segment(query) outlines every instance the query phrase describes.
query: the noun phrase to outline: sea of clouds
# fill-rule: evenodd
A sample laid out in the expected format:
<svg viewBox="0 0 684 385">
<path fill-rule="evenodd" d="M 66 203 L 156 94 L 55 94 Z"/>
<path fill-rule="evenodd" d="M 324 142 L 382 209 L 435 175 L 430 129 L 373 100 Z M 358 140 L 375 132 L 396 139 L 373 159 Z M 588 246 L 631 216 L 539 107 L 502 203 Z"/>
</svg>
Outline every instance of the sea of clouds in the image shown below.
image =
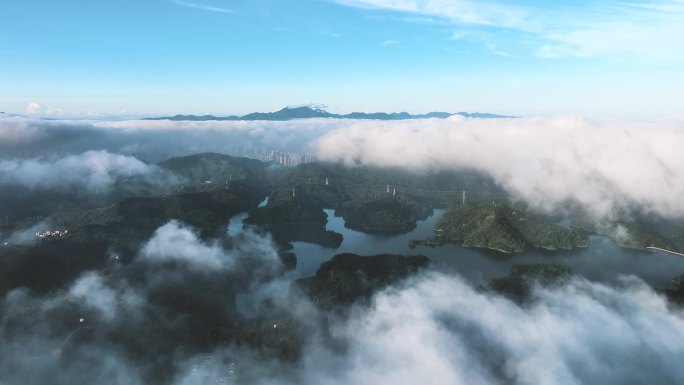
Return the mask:
<svg viewBox="0 0 684 385">
<path fill-rule="evenodd" d="M 243 346 L 226 345 L 210 351 L 198 351 L 187 348 L 184 334 L 209 326 L 201 320 L 189 320 L 166 308 L 158 296 L 179 295 L 200 305 L 202 317 L 230 320 L 229 306 L 218 288 L 236 272 L 249 275 L 250 284 L 243 287 L 246 293 L 257 292 L 283 279 L 275 273 L 281 266 L 269 237 L 248 232 L 241 235 L 240 247 L 230 248 L 217 241 L 200 240 L 192 228 L 174 221 L 160 227 L 129 264 L 111 269 L 130 269 L 125 275 L 108 270 L 84 272 L 71 283 L 51 294 L 38 295 L 20 287 L 9 292 L 0 301 L 0 384 L 64 384 L 69 383 L 140 384 L 160 381 L 175 384 L 203 384 L 210 379 L 222 379 L 229 370 L 237 370 L 239 383 L 284 384 L 550 384 L 680 384 L 684 379 L 680 358 L 684 351 L 684 311 L 672 305 L 636 277 L 623 277 L 617 284 L 607 285 L 576 278 L 557 288 L 535 287 L 530 300 L 521 305 L 498 294 L 473 286 L 456 274 L 433 271 L 424 272 L 377 293 L 369 305 L 358 306 L 342 316 L 321 313 L 299 294 L 294 296 L 286 290 L 272 293 L 306 332 L 301 358 L 298 363 L 284 363 L 258 355 Z M 232 364 L 219 360 L 210 366 L 197 365 L 205 356 L 231 357 Z M 172 362 L 163 375 L 154 372 L 157 358 Z M 144 270 L 153 275 L 142 281 L 134 278 Z M 149 354 L 133 354 L 140 343 Z"/>
<path fill-rule="evenodd" d="M 426 172 L 457 169 L 475 170 L 491 177 L 511 195 L 542 211 L 556 211 L 573 203 L 596 215 L 610 217 L 616 213 L 635 209 L 669 218 L 684 217 L 684 122 L 599 120 L 565 117 L 484 120 L 460 118 L 395 121 L 312 120 L 280 122 L 53 121 L 12 117 L 0 119 L 0 185 L 49 189 L 77 185 L 91 191 L 107 190 L 120 177 L 160 178 L 155 163 L 182 149 L 224 152 L 237 146 L 259 146 L 315 153 L 319 159 L 355 165 L 393 166 Z M 457 275 L 430 271 L 376 294 L 370 306 L 356 308 L 349 316 L 328 318 L 324 326 L 314 320 L 325 318 L 302 297 L 289 298 L 291 315 L 309 329 L 300 362 L 288 365 L 256 356 L 244 347 L 227 346 L 210 353 L 237 357 L 243 382 L 270 384 L 626 384 L 684 384 L 684 369 L 679 361 L 684 351 L 684 313 L 638 279 L 626 276 L 619 284 L 600 284 L 578 278 L 559 288 L 535 288 L 531 302 L 521 305 L 494 293 L 476 288 Z M 167 359 L 174 364 L 163 377 L 173 384 L 202 384 L 208 378 L 197 371 L 198 352 L 183 349 L 185 321 L 158 303 L 170 292 L 221 320 L 227 310 L 219 289 L 239 275 L 246 295 L 261 299 L 289 288 L 276 273 L 282 268 L 269 238 L 248 232 L 232 248 L 219 241 L 201 240 L 192 228 L 175 221 L 160 227 L 126 267 L 126 275 L 88 270 L 64 287 L 43 295 L 15 287 L 0 298 L 0 384 L 149 383 L 154 359 Z M 134 340 L 152 355 L 134 356 L 128 348 Z M 220 365 L 209 370 L 223 373 L 228 369 Z"/>
<path fill-rule="evenodd" d="M 448 119 L 430 119 L 395 121 L 312 119 L 277 122 L 251 121 L 216 121 L 194 122 L 158 121 L 50 121 L 17 117 L 0 119 L 0 172 L 0 184 L 15 183 L 31 186 L 47 183 L 53 186 L 52 179 L 63 179 L 63 183 L 73 183 L 75 179 L 88 186 L 107 186 L 113 174 L 155 175 L 154 171 L 142 163 L 158 162 L 174 155 L 209 151 L 231 153 L 254 147 L 313 154 L 320 160 L 342 162 L 351 165 L 392 166 L 427 172 L 438 170 L 475 170 L 491 177 L 515 198 L 523 200 L 541 211 L 553 211 L 577 204 L 596 217 L 610 217 L 616 213 L 637 210 L 666 217 L 684 216 L 684 153 L 680 147 L 684 140 L 684 122 L 678 120 L 662 121 L 596 120 L 572 117 L 517 118 L 513 119 L 471 119 L 455 116 Z"/>
</svg>

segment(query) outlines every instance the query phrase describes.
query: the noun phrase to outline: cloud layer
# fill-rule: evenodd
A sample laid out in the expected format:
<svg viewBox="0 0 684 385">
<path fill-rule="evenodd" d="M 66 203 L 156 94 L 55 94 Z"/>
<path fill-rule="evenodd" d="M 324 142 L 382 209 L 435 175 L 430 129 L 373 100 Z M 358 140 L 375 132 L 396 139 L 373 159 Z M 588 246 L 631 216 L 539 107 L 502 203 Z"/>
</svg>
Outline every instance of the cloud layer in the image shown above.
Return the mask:
<svg viewBox="0 0 684 385">
<path fill-rule="evenodd" d="M 224 253 L 223 249 L 217 244 L 208 245 L 201 242 L 196 234 L 191 229 L 184 226 L 176 221 L 171 221 L 155 231 L 152 238 L 146 243 L 141 252 L 141 258 L 147 261 L 161 263 L 169 261 L 186 263 L 191 269 L 206 270 L 218 270 L 230 267 L 233 263 L 232 259 L 228 258 Z"/>
<path fill-rule="evenodd" d="M 431 120 L 396 122 L 360 122 L 329 132 L 314 144 L 320 159 L 356 164 L 403 167 L 421 170 L 442 169 L 474 169 L 492 176 L 500 185 L 515 196 L 542 210 L 553 211 L 569 203 L 578 203 L 596 216 L 609 216 L 617 210 L 637 208 L 668 217 L 684 215 L 684 168 L 684 155 L 679 144 L 684 142 L 684 122 L 595 121 L 576 118 L 546 118 L 482 120 L 453 117 L 446 120 Z"/>
<path fill-rule="evenodd" d="M 377 294 L 369 305 L 355 307 L 347 314 L 320 313 L 295 291 L 288 295 L 287 280 L 275 273 L 280 267 L 271 239 L 248 232 L 233 237 L 231 243 L 199 241 L 191 228 L 175 221 L 160 227 L 137 257 L 126 263 L 113 259 L 99 271 L 87 271 L 63 288 L 41 296 L 17 287 L 0 299 L 0 382 L 30 384 L 88 382 L 118 384 L 166 383 L 193 385 L 235 374 L 241 382 L 278 385 L 303 384 L 482 384 L 549 385 L 649 383 L 680 384 L 684 379 L 680 358 L 684 352 L 684 311 L 668 302 L 637 278 L 625 277 L 610 286 L 576 278 L 557 288 L 534 287 L 530 301 L 520 305 L 492 292 L 473 287 L 457 275 L 430 270 Z M 274 295 L 280 296 L 279 312 L 266 320 L 272 338 L 288 339 L 290 335 L 277 333 L 287 323 L 298 325 L 304 342 L 298 363 L 282 362 L 260 355 L 247 346 L 228 343 L 208 348 L 205 333 L 218 325 L 237 325 L 238 320 L 231 311 L 230 288 L 246 293 L 244 300 L 260 301 Z M 248 318 L 245 325 L 264 321 Z"/>
<path fill-rule="evenodd" d="M 248 293 L 263 282 L 269 282 L 282 272 L 282 266 L 269 237 L 246 232 L 234 238 L 234 245 L 225 239 L 203 242 L 195 237 L 193 229 L 175 221 L 159 228 L 139 255 L 125 262 L 109 251 L 105 263 L 94 270 L 84 271 L 72 281 L 41 294 L 22 287 L 3 286 L 0 298 L 0 383 L 45 384 L 95 383 L 102 384 L 157 384 L 170 383 L 178 370 L 185 370 L 185 364 L 207 349 L 210 331 L 218 326 L 241 321 L 236 314 L 234 298 L 236 292 L 243 291 Z M 35 260 L 31 269 L 46 269 L 50 264 L 49 257 Z M 77 257 L 70 256 L 73 269 L 83 268 Z M 216 257 L 229 263 L 206 263 L 206 257 Z M 3 261 L 3 268 L 11 269 L 12 260 Z M 87 255 L 88 259 L 102 260 L 103 255 Z M 202 255 L 209 249 L 214 255 Z M 169 241 L 169 245 L 161 246 L 163 241 Z"/>
<path fill-rule="evenodd" d="M 0 185 L 16 185 L 29 188 L 56 189 L 78 187 L 94 192 L 101 192 L 111 188 L 118 178 L 129 177 L 143 177 L 152 181 L 157 180 L 161 183 L 165 178 L 167 182 L 173 180 L 173 176 L 164 174 L 158 167 L 149 165 L 133 157 L 115 154 L 104 151 L 88 151 L 78 155 L 69 155 L 55 159 L 44 158 L 30 159 L 0 160 Z"/>
<path fill-rule="evenodd" d="M 270 245 L 268 239 L 265 243 L 253 241 L 255 235 L 251 233 L 241 233 L 242 237 L 248 239 L 241 239 L 232 251 L 228 251 L 217 241 L 207 243 L 200 240 L 196 232 L 191 228 L 177 221 L 173 220 L 156 230 L 152 237 L 143 247 L 140 254 L 139 260 L 154 263 L 178 262 L 186 265 L 189 269 L 197 271 L 226 271 L 232 269 L 246 255 L 262 261 L 268 261 L 274 265 L 280 264 L 277 254 Z"/>
<path fill-rule="evenodd" d="M 316 384 L 416 384 L 589 384 L 660 383 L 673 384 L 684 379 L 684 371 L 678 363 L 678 357 L 684 350 L 684 318 L 681 310 L 671 310 L 663 299 L 637 280 L 626 278 L 620 287 L 609 287 L 577 279 L 565 287 L 553 290 L 537 289 L 534 302 L 528 307 L 521 307 L 500 297 L 475 290 L 456 277 L 439 274 L 429 274 L 398 290 L 388 290 L 377 297 L 371 309 L 359 312 L 349 320 L 335 325 L 333 334 L 346 342 L 347 349 L 340 355 L 320 346 L 311 347 L 301 383 Z"/>
<path fill-rule="evenodd" d="M 139 120 L 117 121 L 89 121 L 45 120 L 16 117 L 0 118 L 0 159 L 30 158 L 42 156 L 58 156 L 78 154 L 91 150 L 105 150 L 109 152 L 134 156 L 147 162 L 159 162 L 171 157 L 201 152 L 217 152 L 237 154 L 248 153 L 254 154 L 254 149 L 276 150 L 296 152 L 306 151 L 308 143 L 331 129 L 349 125 L 349 120 L 312 119 L 274 122 L 256 121 L 201 121 L 197 122 L 177 121 L 149 121 Z"/>
<path fill-rule="evenodd" d="M 232 356 L 242 378 L 264 384 L 414 384 L 418 382 L 432 385 L 459 384 L 572 385 L 599 382 L 606 384 L 642 383 L 676 384 L 684 380 L 684 372 L 678 359 L 684 351 L 684 315 L 679 308 L 674 309 L 639 280 L 625 277 L 615 288 L 578 279 L 553 290 L 537 288 L 530 303 L 522 307 L 502 297 L 475 289 L 456 276 L 434 273 L 430 273 L 378 294 L 369 308 L 357 308 L 349 318 L 329 318 L 327 328 L 305 320 L 310 342 L 305 346 L 301 362 L 295 365 L 259 358 L 252 352 L 233 346 L 224 347 L 209 356 Z M 116 323 L 117 316 L 138 327 L 137 322 L 152 322 L 141 316 L 141 292 L 127 293 L 103 284 L 102 278 L 91 274 L 78 279 L 71 290 L 76 299 L 84 299 L 86 307 L 98 310 L 105 322 Z M 71 360 L 62 360 L 63 380 L 75 375 L 78 362 L 72 359 L 94 351 L 106 360 L 91 360 L 95 367 L 82 369 L 81 377 L 89 378 L 93 371 L 108 371 L 115 384 L 145 383 L 141 362 L 134 366 L 113 346 L 95 344 L 76 347 L 55 341 L 50 344 L 70 349 Z M 198 384 L 207 378 L 219 378 L 235 368 L 220 359 L 209 367 L 198 367 L 207 355 L 197 353 L 178 361 L 172 374 L 174 384 Z M 33 367 L 43 374 L 53 369 L 46 356 Z M 2 302 L 10 312 L 21 294 L 16 293 Z M 25 343 L 24 350 L 35 355 L 38 347 Z M 303 318 L 317 317 L 309 311 L 293 316 Z M 108 324 L 98 321 L 97 328 L 106 329 Z M 294 312 L 302 309 L 302 304 L 291 307 Z M 207 293 L 196 292 L 189 295 L 201 297 Z M 10 361 L 16 363 L 22 357 L 12 356 Z"/>
<path fill-rule="evenodd" d="M 256 151 L 314 152 L 318 159 L 381 166 L 397 166 L 420 170 L 473 169 L 491 176 L 511 194 L 542 210 L 551 211 L 563 208 L 569 203 L 581 205 L 596 216 L 609 216 L 618 211 L 640 210 L 670 217 L 684 216 L 684 172 L 680 166 L 684 160 L 678 144 L 684 143 L 684 122 L 676 120 L 666 121 L 590 120 L 574 117 L 503 119 L 490 120 L 455 117 L 445 120 L 372 121 L 316 119 L 275 122 L 253 121 L 246 122 L 102 121 L 48 121 L 9 117 L 0 120 L 0 183 L 17 183 L 27 186 L 53 186 L 59 183 L 78 183 L 96 188 L 109 185 L 118 177 L 128 175 L 155 176 L 155 168 L 137 160 L 160 161 L 169 157 L 209 151 L 240 155 L 252 154 Z"/>
<path fill-rule="evenodd" d="M 678 384 L 684 377 L 678 358 L 683 352 L 684 315 L 679 307 L 674 309 L 638 279 L 626 277 L 616 286 L 606 286 L 579 279 L 572 280 L 565 286 L 553 290 L 536 287 L 531 304 L 521 306 L 497 295 L 473 288 L 456 276 L 432 272 L 378 294 L 369 308 L 357 308 L 349 318 L 329 319 L 328 329 L 311 329 L 307 331 L 314 337 L 306 347 L 301 363 L 293 367 L 261 360 L 255 361 L 240 351 L 239 371 L 247 381 L 268 384 L 435 384 L 473 384 L 560 385 L 601 383 L 606 384 L 643 383 Z M 176 384 L 199 384 L 203 379 L 190 369 L 178 372 Z M 220 365 L 205 372 L 204 377 L 216 378 L 234 367 Z M 302 317 L 313 317 L 309 312 Z M 328 338 L 317 338 L 329 333 Z"/>
</svg>

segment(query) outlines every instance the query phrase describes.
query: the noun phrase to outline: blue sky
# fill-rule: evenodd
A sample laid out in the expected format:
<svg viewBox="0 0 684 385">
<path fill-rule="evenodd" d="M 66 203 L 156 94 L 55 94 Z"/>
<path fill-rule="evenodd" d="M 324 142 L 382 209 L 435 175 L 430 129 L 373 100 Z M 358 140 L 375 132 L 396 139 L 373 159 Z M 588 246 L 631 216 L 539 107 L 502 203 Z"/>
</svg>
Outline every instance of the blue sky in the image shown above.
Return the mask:
<svg viewBox="0 0 684 385">
<path fill-rule="evenodd" d="M 588 1 L 346 0 L 20 0 L 0 3 L 0 111 L 60 116 L 84 114 L 147 114 L 192 113 L 236 114 L 274 110 L 288 105 L 325 104 L 333 112 L 368 111 L 482 111 L 521 115 L 569 115 L 658 118 L 680 116 L 684 90 L 684 1 Z"/>
</svg>

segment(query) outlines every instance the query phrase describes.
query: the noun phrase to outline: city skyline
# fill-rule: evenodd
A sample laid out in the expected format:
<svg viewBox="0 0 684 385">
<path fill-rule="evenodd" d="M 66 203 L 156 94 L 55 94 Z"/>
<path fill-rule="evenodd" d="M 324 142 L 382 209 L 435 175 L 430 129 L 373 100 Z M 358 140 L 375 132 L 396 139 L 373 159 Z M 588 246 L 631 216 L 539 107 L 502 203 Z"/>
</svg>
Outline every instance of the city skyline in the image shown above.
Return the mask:
<svg viewBox="0 0 684 385">
<path fill-rule="evenodd" d="M 577 115 L 593 117 L 648 118 L 682 117 L 677 101 L 684 97 L 684 57 L 677 37 L 684 35 L 684 2 L 679 0 L 542 2 L 530 0 L 475 2 L 464 0 L 300 0 L 288 2 L 227 0 L 65 1 L 29 0 L 4 3 L 0 8 L 6 16 L 0 28 L 0 112 L 55 117 L 94 116 L 106 115 L 149 116 L 164 114 L 243 114 L 255 111 L 273 111 L 291 105 L 324 104 L 333 112 L 395 112 L 466 111 L 528 116 L 547 115 Z"/>
</svg>

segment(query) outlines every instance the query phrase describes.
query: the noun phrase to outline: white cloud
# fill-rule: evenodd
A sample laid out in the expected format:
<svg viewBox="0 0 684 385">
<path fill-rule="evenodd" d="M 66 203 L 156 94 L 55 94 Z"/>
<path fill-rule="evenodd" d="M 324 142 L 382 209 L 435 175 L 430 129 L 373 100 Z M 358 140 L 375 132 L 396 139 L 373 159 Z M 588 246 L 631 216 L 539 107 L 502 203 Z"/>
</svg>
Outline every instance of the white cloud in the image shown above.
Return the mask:
<svg viewBox="0 0 684 385">
<path fill-rule="evenodd" d="M 684 168 L 684 154 L 679 147 L 684 141 L 684 125 L 680 122 L 593 121 L 577 118 L 468 119 L 453 117 L 445 120 L 434 119 L 391 122 L 365 121 L 331 131 L 315 142 L 319 159 L 383 166 L 397 166 L 424 170 L 435 169 L 474 169 L 492 176 L 499 184 L 515 196 L 542 210 L 556 210 L 569 201 L 579 203 L 596 216 L 609 216 L 616 210 L 638 206 L 650 212 L 666 216 L 684 216 Z"/>
<path fill-rule="evenodd" d="M 81 153 L 94 149 L 103 149 L 113 153 L 131 154 L 150 162 L 162 161 L 174 156 L 203 152 L 235 153 L 249 146 L 295 152 L 307 151 L 306 144 L 333 128 L 342 127 L 349 124 L 349 120 L 335 119 L 305 119 L 286 121 L 200 121 L 134 120 L 119 121 L 53 120 L 30 119 L 18 117 L 7 117 L 0 120 L 0 159 L 8 159 L 22 157 L 38 157 L 45 154 L 55 155 Z"/>
<path fill-rule="evenodd" d="M 467 36 L 467 33 L 463 31 L 457 31 L 453 33 L 450 38 L 455 41 L 460 40 Z"/>
<path fill-rule="evenodd" d="M 7 240 L 8 244 L 19 245 L 32 245 L 37 242 L 37 238 L 35 234 L 46 230 L 50 230 L 49 224 L 45 222 L 40 222 L 27 229 L 19 230 L 14 232 Z"/>
<path fill-rule="evenodd" d="M 6 145 L 6 151 L 35 149 L 40 143 L 42 152 L 57 153 L 75 148 L 84 151 L 88 148 L 108 148 L 112 151 L 140 154 L 162 160 L 169 156 L 169 149 L 190 149 L 194 152 L 213 151 L 224 152 L 228 146 L 258 146 L 316 152 L 318 159 L 378 165 L 430 169 L 473 168 L 491 176 L 512 194 L 542 209 L 555 210 L 569 200 L 580 203 L 597 215 L 610 215 L 614 210 L 640 206 L 650 212 L 671 216 L 684 216 L 684 169 L 684 155 L 678 147 L 684 140 L 684 120 L 657 121 L 593 120 L 570 117 L 507 119 L 465 119 L 455 116 L 447 120 L 369 121 L 333 119 L 315 119 L 284 121 L 214 121 L 192 122 L 152 120 L 146 121 L 72 122 L 7 118 L 0 120 L 0 145 Z M 0 183 L 17 183 L 31 187 L 73 185 L 107 188 L 120 176 L 138 175 L 154 179 L 158 174 L 153 166 L 146 165 L 135 158 L 98 151 L 58 158 L 0 161 Z"/>
<path fill-rule="evenodd" d="M 457 23 L 478 25 L 515 26 L 522 24 L 526 17 L 526 13 L 523 8 L 506 5 L 490 1 L 450 0 L 334 0 L 335 2 L 346 5 L 359 7 L 381 9 L 413 13 L 449 19 Z"/>
<path fill-rule="evenodd" d="M 43 138 L 47 135 L 45 128 L 37 124 L 35 120 L 18 117 L 7 117 L 0 120 L 0 145 L 13 145 L 21 143 L 28 143 Z"/>
<path fill-rule="evenodd" d="M 167 175 L 158 167 L 146 164 L 134 157 L 109 153 L 105 151 L 88 151 L 77 155 L 69 155 L 55 159 L 42 158 L 26 159 L 0 160 L 0 184 L 9 185 L 18 185 L 30 188 L 49 188 L 78 187 L 87 189 L 95 192 L 107 190 L 116 182 L 117 178 L 129 176 L 145 176 L 149 182 L 165 183 L 173 180 L 172 176 Z"/>
<path fill-rule="evenodd" d="M 145 304 L 144 300 L 133 290 L 127 287 L 119 288 L 107 285 L 103 278 L 97 273 L 90 272 L 85 274 L 73 283 L 68 293 L 69 297 L 82 301 L 85 305 L 97 310 L 107 321 L 111 321 L 118 315 L 121 310 L 125 310 L 126 315 L 129 316 L 131 311 Z"/>
<path fill-rule="evenodd" d="M 170 0 L 172 3 L 189 8 L 213 12 L 223 13 L 230 14 L 237 14 L 237 12 L 233 10 L 225 8 L 212 6 L 204 4 L 190 2 L 179 0 Z"/>
<path fill-rule="evenodd" d="M 55 107 L 49 106 L 44 105 L 35 101 L 32 101 L 27 104 L 26 110 L 27 114 L 32 115 L 62 115 L 66 112 L 63 109 Z"/>
<path fill-rule="evenodd" d="M 298 119 L 286 121 L 180 121 L 158 120 L 137 120 L 93 122 L 96 127 L 107 128 L 115 128 L 127 131 L 190 132 L 203 132 L 238 133 L 250 136 L 261 136 L 265 137 L 281 135 L 285 136 L 297 133 L 304 135 L 313 134 L 318 134 L 334 127 L 340 127 L 348 124 L 349 120 L 337 119 L 313 118 L 315 119 Z M 306 104 L 314 108 L 322 106 Z"/>
<path fill-rule="evenodd" d="M 684 349 L 684 313 L 635 277 L 623 277 L 613 284 L 598 284 L 574 277 L 563 286 L 551 288 L 533 287 L 531 299 L 523 305 L 472 285 L 456 275 L 427 271 L 376 294 L 368 306 L 358 306 L 343 314 L 317 313 L 305 299 L 297 298 L 280 278 L 269 282 L 247 299 L 254 308 L 263 298 L 278 295 L 290 299 L 272 321 L 277 327 L 263 335 L 265 341 L 275 341 L 277 347 L 300 342 L 301 361 L 275 362 L 243 346 L 220 344 L 213 355 L 182 338 L 191 330 L 204 331 L 201 315 L 189 317 L 155 302 L 156 295 L 180 291 L 189 298 L 210 302 L 218 308 L 224 306 L 225 296 L 212 296 L 201 284 L 208 276 L 156 269 L 145 281 L 125 273 L 133 265 L 107 277 L 89 271 L 70 284 L 64 296 L 33 297 L 27 289 L 13 290 L 0 300 L 0 350 L 7 359 L 0 361 L 3 382 L 41 385 L 49 375 L 59 383 L 76 383 L 84 378 L 95 384 L 104 378 L 112 384 L 137 384 L 158 374 L 159 352 L 174 356 L 165 369 L 168 374 L 167 383 L 190 385 L 232 376 L 235 369 L 240 382 L 267 384 L 359 385 L 364 384 L 486 385 L 675 384 L 684 383 L 684 368 L 680 362 Z M 214 246 L 200 242 L 188 228 L 177 223 L 160 228 L 177 239 L 159 237 L 160 254 L 185 253 L 183 263 L 194 264 Z M 247 238 L 233 257 L 252 262 L 256 251 L 270 247 L 269 256 L 276 253 L 263 239 L 253 248 Z M 224 324 L 252 333 L 260 327 L 240 329 L 240 323 L 229 317 Z M 265 266 L 258 264 L 240 273 L 258 274 Z M 85 328 L 76 320 L 84 314 L 74 314 L 73 309 L 85 312 Z M 61 352 L 63 359 L 56 360 L 55 352 Z M 159 288 L 153 280 L 167 284 Z"/>
<path fill-rule="evenodd" d="M 234 259 L 229 255 L 216 243 L 207 244 L 202 242 L 193 230 L 174 220 L 159 228 L 141 250 L 141 260 L 161 263 L 169 261 L 181 262 L 192 268 L 202 271 L 210 271 L 228 269 L 234 265 Z"/>
<path fill-rule="evenodd" d="M 332 0 L 344 5 L 374 9 L 389 10 L 432 17 L 449 21 L 460 29 L 481 26 L 515 30 L 525 34 L 525 41 L 531 41 L 538 55 L 544 57 L 559 57 L 572 56 L 589 57 L 626 54 L 635 55 L 647 55 L 656 59 L 666 58 L 682 60 L 679 36 L 684 35 L 684 3 L 680 0 L 662 0 L 639 3 L 629 2 L 618 3 L 602 2 L 569 6 L 560 5 L 539 7 L 514 5 L 498 1 L 438 0 Z M 482 32 L 476 28 L 470 28 L 469 33 L 476 34 Z"/>
<path fill-rule="evenodd" d="M 173 220 L 156 230 L 154 234 L 142 248 L 139 256 L 140 260 L 157 263 L 174 262 L 182 263 L 192 270 L 204 272 L 219 271 L 228 271 L 244 263 L 251 264 L 260 263 L 261 272 L 255 272 L 255 276 L 267 276 L 280 268 L 281 262 L 271 242 L 270 238 L 257 235 L 248 231 L 241 234 L 241 238 L 235 247 L 228 249 L 223 247 L 217 240 L 209 241 L 204 241 L 200 239 L 194 229 L 175 220 Z"/>
<path fill-rule="evenodd" d="M 60 108 L 54 107 L 47 107 L 46 114 L 49 115 L 60 115 L 64 114 L 64 110 Z"/>
<path fill-rule="evenodd" d="M 250 358 L 249 354 L 229 352 L 228 356 L 239 356 L 237 374 L 251 373 L 250 382 L 270 384 L 314 384 L 318 385 L 349 384 L 443 385 L 452 384 L 487 385 L 573 385 L 598 383 L 612 385 L 635 383 L 679 384 L 684 380 L 684 369 L 679 362 L 684 349 L 684 315 L 680 309 L 670 307 L 665 300 L 636 278 L 625 278 L 613 287 L 574 278 L 564 287 L 552 289 L 535 288 L 530 304 L 520 306 L 502 297 L 473 287 L 458 277 L 439 273 L 426 273 L 399 287 L 394 287 L 376 295 L 371 306 L 355 308 L 348 317 L 338 318 L 327 315 L 325 332 L 311 324 L 312 314 L 307 310 L 297 315 L 305 325 L 309 343 L 304 345 L 302 360 L 296 366 L 279 367 L 266 360 Z M 192 385 L 198 381 L 189 368 L 177 376 L 175 384 Z M 224 365 L 206 368 L 205 376 L 219 376 L 227 371 Z"/>
<path fill-rule="evenodd" d="M 39 114 L 44 112 L 45 111 L 45 107 L 41 104 L 37 102 L 33 101 L 27 104 L 26 111 L 29 114 Z"/>
<path fill-rule="evenodd" d="M 663 299 L 637 280 L 627 278 L 622 286 L 610 287 L 578 280 L 561 289 L 536 291 L 536 300 L 531 306 L 522 308 L 500 297 L 478 291 L 457 278 L 439 274 L 431 274 L 400 290 L 391 290 L 379 295 L 370 311 L 359 311 L 350 321 L 334 325 L 332 333 L 338 339 L 344 341 L 347 348 L 343 354 L 336 354 L 321 346 L 307 350 L 302 383 L 321 384 L 443 384 L 572 384 L 677 383 L 684 380 L 684 370 L 679 363 L 680 354 L 684 352 L 684 318 L 680 310 L 671 310 Z"/>
</svg>

